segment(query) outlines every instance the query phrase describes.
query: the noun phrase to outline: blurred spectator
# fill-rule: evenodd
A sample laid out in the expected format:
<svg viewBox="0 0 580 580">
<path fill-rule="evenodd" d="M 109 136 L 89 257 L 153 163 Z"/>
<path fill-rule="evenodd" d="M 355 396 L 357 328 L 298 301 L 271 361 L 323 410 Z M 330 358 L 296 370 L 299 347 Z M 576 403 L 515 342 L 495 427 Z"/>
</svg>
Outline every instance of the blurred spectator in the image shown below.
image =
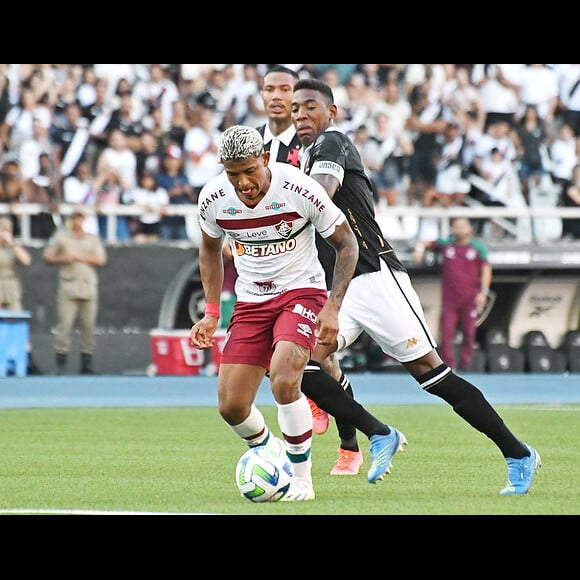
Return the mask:
<svg viewBox="0 0 580 580">
<path fill-rule="evenodd" d="M 554 183 L 560 187 L 561 193 L 566 185 L 572 178 L 572 169 L 577 164 L 579 159 L 577 151 L 577 138 L 572 127 L 569 124 L 565 123 L 560 126 L 557 137 L 549 146 L 549 154 L 551 166 L 551 173 Z"/>
<path fill-rule="evenodd" d="M 401 92 L 399 83 L 395 81 L 390 81 L 381 89 L 379 94 L 381 98 L 374 103 L 370 111 L 371 115 L 370 121 L 380 113 L 386 114 L 389 118 L 389 125 L 394 134 L 402 137 L 405 132 L 405 140 L 411 141 L 406 128 L 406 123 L 412 112 L 410 102 Z M 373 129 L 371 124 L 371 131 Z"/>
<path fill-rule="evenodd" d="M 410 205 L 414 205 L 415 201 L 419 200 L 421 206 L 431 206 L 436 200 L 435 182 L 437 173 L 436 162 L 440 155 L 440 140 L 447 125 L 444 108 L 439 101 L 430 101 L 431 86 L 428 80 L 422 84 L 415 86 L 412 92 L 411 100 L 412 112 L 406 123 L 406 128 L 411 131 L 414 150 L 410 158 L 410 170 L 409 201 Z"/>
<path fill-rule="evenodd" d="M 149 112 L 142 120 L 144 131 L 142 132 L 148 132 L 152 134 L 157 141 L 160 149 L 163 149 L 163 144 L 167 134 L 168 128 L 163 121 L 161 106 L 151 107 Z"/>
<path fill-rule="evenodd" d="M 6 156 L 4 162 L 1 167 L 0 178 L 0 203 L 14 204 L 20 202 L 24 196 L 25 192 L 25 187 L 20 165 L 18 159 Z"/>
<path fill-rule="evenodd" d="M 61 219 L 58 213 L 59 205 L 62 199 L 61 180 L 53 159 L 49 153 L 42 151 L 39 156 L 39 166 L 38 173 L 31 178 L 25 180 L 23 203 L 40 204 L 41 208 L 39 213 L 30 216 L 31 237 L 37 239 L 48 240 L 60 225 Z"/>
<path fill-rule="evenodd" d="M 212 108 L 213 112 L 212 117 L 212 128 L 221 131 L 233 124 L 234 124 L 235 114 L 233 106 L 235 95 L 235 91 L 233 83 L 233 70 L 232 65 L 225 64 L 223 65 L 215 65 L 211 71 L 208 78 L 205 92 L 198 96 L 196 105 L 207 108 Z"/>
<path fill-rule="evenodd" d="M 13 223 L 11 218 L 6 216 L 0 216 L 0 308 L 15 311 L 22 311 L 22 286 L 20 276 L 20 269 L 30 265 L 32 260 L 29 251 L 18 243 L 13 234 Z"/>
<path fill-rule="evenodd" d="M 125 134 L 119 129 L 114 129 L 109 133 L 108 145 L 102 152 L 97 161 L 97 174 L 101 173 L 102 169 L 106 166 L 116 170 L 122 178 L 125 188 L 130 189 L 137 185 L 137 157 L 134 151 L 128 145 L 128 140 Z"/>
<path fill-rule="evenodd" d="M 348 111 L 350 107 L 350 100 L 348 92 L 344 84 L 341 83 L 339 70 L 334 66 L 330 66 L 325 69 L 321 76 L 322 80 L 328 84 L 332 89 L 335 105 Z"/>
<path fill-rule="evenodd" d="M 183 158 L 183 153 L 178 145 L 172 144 L 167 147 L 160 172 L 157 176 L 157 181 L 159 186 L 167 191 L 169 198 L 169 205 L 188 205 L 194 203 L 193 190 L 184 171 Z M 187 240 L 188 236 L 185 216 L 173 215 L 167 215 L 162 217 L 160 229 L 160 238 L 167 240 Z"/>
<path fill-rule="evenodd" d="M 161 167 L 161 161 L 163 149 L 161 140 L 157 138 L 151 130 L 145 129 L 140 136 L 140 147 L 135 151 L 136 157 L 136 166 L 137 180 L 146 173 L 157 174 Z"/>
<path fill-rule="evenodd" d="M 216 105 L 215 101 L 211 96 L 204 94 L 199 99 L 194 112 L 193 124 L 186 134 L 184 141 L 185 163 L 185 171 L 193 190 L 194 198 L 196 202 L 201 188 L 222 170 L 217 154 L 221 131 L 215 128 L 215 119 Z"/>
<path fill-rule="evenodd" d="M 40 117 L 35 114 L 33 118 L 33 133 L 32 137 L 23 139 L 18 154 L 23 178 L 28 181 L 38 175 L 40 171 L 40 157 L 41 153 L 45 153 L 52 159 L 56 166 L 56 155 L 55 148 L 49 136 L 49 128 L 45 125 Z"/>
<path fill-rule="evenodd" d="M 564 186 L 561 201 L 561 206 L 566 207 L 580 208 L 580 164 L 576 164 L 572 170 L 571 180 Z M 580 218 L 564 218 L 562 221 L 562 233 L 564 238 L 571 239 L 580 239 Z"/>
<path fill-rule="evenodd" d="M 556 64 L 554 70 L 558 80 L 558 105 L 557 110 L 561 118 L 561 122 L 571 126 L 575 136 L 580 136 L 580 64 Z"/>
<path fill-rule="evenodd" d="M 106 102 L 113 107 L 119 106 L 114 99 L 120 80 L 123 79 L 131 86 L 136 77 L 135 72 L 135 65 L 131 64 L 94 64 L 93 66 L 96 76 L 100 79 L 105 79 L 107 88 Z"/>
<path fill-rule="evenodd" d="M 533 186 L 539 186 L 542 178 L 547 173 L 544 164 L 544 156 L 548 154 L 545 145 L 547 138 L 547 133 L 545 123 L 539 116 L 535 105 L 527 105 L 521 119 L 517 124 L 513 136 L 519 162 L 518 174 L 522 183 L 523 193 L 528 204 L 530 198 L 529 194 Z"/>
<path fill-rule="evenodd" d="M 93 187 L 93 178 L 88 161 L 82 161 L 78 164 L 74 174 L 64 178 L 62 186 L 64 203 L 82 207 L 85 214 L 85 218 L 83 222 L 83 228 L 86 233 L 95 235 L 99 235 L 99 227 L 95 209 L 97 202 L 95 193 Z"/>
<path fill-rule="evenodd" d="M 447 75 L 443 64 L 408 64 L 404 73 L 404 77 L 405 91 L 408 98 L 411 102 L 414 89 L 427 83 L 428 91 L 428 102 L 440 101 L 442 94 L 442 88 L 447 78 Z"/>
<path fill-rule="evenodd" d="M 63 178 L 68 176 L 74 174 L 78 165 L 85 157 L 85 151 L 89 141 L 88 121 L 82 115 L 82 109 L 76 99 L 66 104 L 62 115 L 56 118 L 50 129 L 50 139 L 54 146 L 56 163 Z"/>
<path fill-rule="evenodd" d="M 83 112 L 91 108 L 97 102 L 99 78 L 96 75 L 93 67 L 90 65 L 88 66 L 83 66 L 81 78 L 76 90 L 77 100 Z"/>
<path fill-rule="evenodd" d="M 7 64 L 0 64 L 0 127 L 4 121 L 7 114 L 11 107 L 10 100 L 10 79 L 7 73 Z M 0 152 L 2 151 L 1 142 L 0 144 Z"/>
<path fill-rule="evenodd" d="M 386 84 L 392 81 L 398 82 L 402 82 L 404 75 L 405 68 L 406 64 L 385 64 L 379 63 L 378 65 L 379 69 L 378 73 L 380 81 L 382 85 Z"/>
<path fill-rule="evenodd" d="M 527 107 L 532 106 L 536 107 L 538 116 L 547 127 L 551 127 L 558 104 L 558 95 L 559 91 L 557 77 L 555 72 L 544 64 L 525 64 L 521 71 L 520 84 L 518 94 L 519 106 L 517 120 L 521 119 Z"/>
<path fill-rule="evenodd" d="M 437 160 L 437 170 L 435 186 L 438 201 L 442 207 L 460 206 L 463 205 L 465 198 L 471 187 L 470 183 L 465 179 L 465 171 L 462 154 L 464 143 L 464 135 L 459 125 L 454 119 L 447 122 L 440 154 Z"/>
<path fill-rule="evenodd" d="M 134 151 L 138 151 L 140 146 L 140 136 L 144 129 L 142 121 L 143 113 L 142 107 L 135 105 L 136 100 L 134 99 L 130 90 L 124 90 L 119 93 L 119 105 L 111 113 L 110 119 L 104 131 L 110 135 L 113 131 L 117 130 L 121 132 L 125 135 L 127 147 Z"/>
<path fill-rule="evenodd" d="M 237 124 L 249 124 L 247 118 L 249 111 L 248 105 L 250 97 L 257 95 L 259 96 L 259 88 L 257 68 L 255 64 L 242 64 L 242 79 L 236 84 L 235 95 L 232 103 L 233 109 L 233 114 L 231 122 Z"/>
<path fill-rule="evenodd" d="M 137 242 L 153 242 L 160 240 L 161 220 L 165 213 L 165 209 L 170 203 L 168 192 L 163 188 L 159 186 L 156 177 L 152 174 L 146 171 L 139 177 L 139 185 L 128 192 L 134 206 L 138 207 L 141 212 L 138 218 L 138 225 L 132 237 Z"/>
<path fill-rule="evenodd" d="M 32 90 L 27 87 L 23 87 L 20 92 L 20 96 L 19 103 L 11 107 L 6 116 L 0 128 L 0 141 L 6 151 L 10 151 L 18 155 L 20 150 L 20 146 L 25 139 L 34 139 L 34 133 L 33 126 L 35 117 L 39 119 L 44 126 L 49 127 L 52 121 L 52 116 L 48 108 L 38 105 Z"/>
<path fill-rule="evenodd" d="M 384 83 L 386 79 L 380 76 L 380 64 L 358 64 L 355 70 L 362 75 L 365 85 L 374 91 L 378 91 Z M 322 79 L 329 84 L 331 84 L 324 78 Z M 336 104 L 336 97 L 335 102 Z"/>
<path fill-rule="evenodd" d="M 468 116 L 476 121 L 478 126 L 483 129 L 485 122 L 485 114 L 477 88 L 471 83 L 469 69 L 465 66 L 457 65 L 454 76 L 447 79 L 442 88 L 442 102 L 449 107 L 454 117 L 464 126 L 464 118 Z"/>
<path fill-rule="evenodd" d="M 14 236 L 13 222 L 11 218 L 6 216 L 0 216 L 0 308 L 17 312 L 23 312 L 21 272 L 22 268 L 30 266 L 32 259 L 30 252 L 18 243 Z M 28 354 L 28 374 L 42 374 L 32 357 L 32 349 L 29 341 L 27 346 Z"/>
<path fill-rule="evenodd" d="M 256 79 L 256 90 L 247 97 L 247 114 L 243 123 L 253 127 L 257 127 L 262 125 L 267 121 L 267 117 L 262 96 L 262 92 L 264 83 L 264 76 L 258 75 Z"/>
<path fill-rule="evenodd" d="M 510 206 L 510 199 L 513 186 L 511 179 L 512 179 L 511 162 L 502 152 L 499 148 L 494 147 L 488 156 L 483 159 L 481 165 L 481 176 L 486 180 L 489 185 L 487 192 L 487 198 L 483 201 L 484 205 L 495 206 Z"/>
<path fill-rule="evenodd" d="M 166 72 L 161 64 L 150 64 L 148 67 L 149 78 L 137 80 L 133 88 L 133 96 L 141 101 L 145 112 L 151 113 L 152 110 L 159 108 L 161 113 L 162 124 L 165 130 L 169 129 L 173 112 L 173 103 L 179 99 L 179 92 L 176 85 Z"/>
<path fill-rule="evenodd" d="M 475 163 L 479 142 L 483 134 L 483 122 L 478 119 L 476 115 L 471 112 L 465 113 L 455 109 L 454 116 L 460 125 L 464 135 L 464 144 L 462 152 L 462 163 L 468 174 L 472 172 L 478 172 Z"/>
<path fill-rule="evenodd" d="M 67 108 L 72 104 L 78 104 L 77 95 L 77 85 L 73 77 L 68 74 L 59 88 L 56 100 L 53 107 L 53 123 L 56 127 L 68 125 L 67 114 Z"/>
<path fill-rule="evenodd" d="M 170 122 L 170 126 L 165 136 L 164 143 L 164 147 L 174 143 L 183 149 L 185 136 L 190 127 L 190 124 L 188 116 L 188 109 L 186 101 L 182 98 L 174 102 L 172 106 L 172 116 Z"/>
<path fill-rule="evenodd" d="M 378 174 L 382 168 L 380 152 L 380 145 L 378 141 L 372 137 L 366 125 L 360 125 L 355 131 L 352 139 L 354 144 L 361 156 L 365 171 L 373 187 L 373 196 L 375 204 L 379 203 Z M 385 197 L 384 201 L 387 201 Z"/>
<path fill-rule="evenodd" d="M 351 131 L 353 131 L 359 126 L 367 123 L 371 111 L 379 100 L 379 95 L 374 91 L 366 86 L 364 76 L 360 73 L 353 73 L 346 84 L 346 88 L 348 95 L 348 108 L 338 107 L 338 114 L 343 117 L 343 120 L 348 122 Z"/>
<path fill-rule="evenodd" d="M 477 142 L 473 164 L 476 170 L 481 174 L 482 170 L 481 167 L 482 161 L 489 158 L 493 149 L 499 149 L 504 159 L 514 163 L 517 158 L 517 152 L 515 144 L 512 137 L 513 133 L 510 123 L 502 119 L 499 119 L 489 124 L 484 132 L 480 137 Z"/>
<path fill-rule="evenodd" d="M 375 174 L 375 179 L 379 201 L 383 200 L 390 206 L 397 205 L 401 188 L 403 184 L 403 176 L 406 174 L 409 160 L 414 150 L 413 145 L 406 130 L 397 128 L 393 128 L 390 116 L 380 110 L 374 117 L 375 123 L 375 128 L 372 135 L 379 145 L 379 166 Z"/>
<path fill-rule="evenodd" d="M 355 72 L 357 68 L 357 64 L 310 64 L 312 65 L 307 65 L 313 76 L 318 78 L 322 78 L 325 71 L 329 68 L 334 68 L 337 72 L 339 76 L 339 82 L 343 85 L 347 85 L 352 76 Z M 294 67 L 293 69 L 297 71 L 301 69 Z M 285 65 L 291 67 L 292 69 L 292 65 Z"/>
<path fill-rule="evenodd" d="M 519 106 L 518 93 L 521 81 L 522 64 L 474 64 L 471 73 L 471 80 L 474 86 L 478 89 L 482 107 L 485 113 L 485 122 L 484 131 L 492 123 L 498 120 L 506 121 L 512 128 L 515 123 L 515 119 Z"/>
<path fill-rule="evenodd" d="M 93 189 L 96 200 L 97 219 L 100 237 L 104 240 L 108 240 L 108 224 L 110 219 L 116 220 L 115 233 L 116 241 L 128 241 L 131 237 L 128 218 L 123 215 L 117 215 L 116 218 L 112 218 L 103 212 L 104 209 L 110 208 L 131 203 L 127 193 L 131 187 L 124 180 L 120 172 L 116 169 L 104 163 L 99 170 L 93 182 Z"/>
<path fill-rule="evenodd" d="M 87 119 L 89 130 L 89 141 L 86 150 L 86 155 L 91 165 L 91 169 L 94 173 L 96 169 L 97 160 L 102 152 L 108 146 L 108 134 L 105 129 L 109 123 L 111 117 L 112 109 L 107 103 L 106 97 L 107 89 L 107 81 L 103 79 L 98 79 L 95 86 L 96 94 L 95 100 L 93 104 L 87 107 L 82 107 L 82 116 Z"/>
</svg>

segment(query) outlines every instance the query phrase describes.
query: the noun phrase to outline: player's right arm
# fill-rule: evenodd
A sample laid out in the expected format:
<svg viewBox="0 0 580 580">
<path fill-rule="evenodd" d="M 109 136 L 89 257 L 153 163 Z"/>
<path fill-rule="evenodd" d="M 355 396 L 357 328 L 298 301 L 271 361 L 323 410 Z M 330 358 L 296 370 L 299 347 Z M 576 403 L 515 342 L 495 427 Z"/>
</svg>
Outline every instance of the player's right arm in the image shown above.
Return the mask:
<svg viewBox="0 0 580 580">
<path fill-rule="evenodd" d="M 223 282 L 224 272 L 222 248 L 223 237 L 215 238 L 209 236 L 202 228 L 202 235 L 199 247 L 199 268 L 206 301 L 206 304 L 220 305 L 221 293 Z M 190 333 L 190 341 L 193 346 L 200 349 L 206 349 L 211 348 L 214 342 L 213 336 L 218 326 L 219 318 L 213 315 L 207 314 L 193 326 Z"/>
<path fill-rule="evenodd" d="M 325 239 L 336 250 L 336 258 L 329 298 L 319 314 L 316 321 L 317 327 L 316 335 L 319 343 L 323 345 L 336 345 L 338 333 L 338 315 L 343 299 L 354 273 L 358 259 L 359 251 L 357 240 L 347 220 L 345 220 L 335 228 L 333 234 Z"/>
</svg>

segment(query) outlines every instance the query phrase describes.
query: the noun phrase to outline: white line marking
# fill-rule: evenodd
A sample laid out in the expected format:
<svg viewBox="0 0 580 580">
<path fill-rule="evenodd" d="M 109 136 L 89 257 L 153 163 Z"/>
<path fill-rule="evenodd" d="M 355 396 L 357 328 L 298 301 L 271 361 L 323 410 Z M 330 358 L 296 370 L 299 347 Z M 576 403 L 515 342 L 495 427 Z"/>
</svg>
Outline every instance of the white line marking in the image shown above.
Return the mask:
<svg viewBox="0 0 580 580">
<path fill-rule="evenodd" d="M 5 514 L 26 515 L 35 514 L 58 515 L 144 515 L 148 516 L 153 515 L 182 515 L 186 516 L 201 515 L 221 515 L 221 514 L 197 512 L 196 513 L 180 512 L 154 512 L 132 511 L 83 510 L 79 509 L 65 509 L 23 508 L 24 509 L 15 508 L 13 509 L 0 509 L 0 515 Z"/>
</svg>

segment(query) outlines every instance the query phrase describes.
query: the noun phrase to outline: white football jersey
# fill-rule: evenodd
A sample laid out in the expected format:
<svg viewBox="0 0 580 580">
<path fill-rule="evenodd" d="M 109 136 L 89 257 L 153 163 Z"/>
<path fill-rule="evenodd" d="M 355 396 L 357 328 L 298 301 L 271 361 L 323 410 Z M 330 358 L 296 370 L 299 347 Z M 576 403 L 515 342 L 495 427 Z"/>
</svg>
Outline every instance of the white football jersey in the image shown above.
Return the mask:
<svg viewBox="0 0 580 580">
<path fill-rule="evenodd" d="M 272 175 L 269 191 L 256 207 L 250 208 L 240 201 L 225 172 L 217 176 L 201 190 L 198 201 L 200 226 L 205 233 L 214 238 L 220 238 L 224 233 L 228 235 L 238 276 L 235 289 L 238 301 L 261 302 L 277 296 L 286 291 L 301 288 L 326 289 L 324 270 L 319 262 L 315 241 L 315 229 L 325 238 L 333 234 L 335 227 L 346 219 L 343 213 L 334 203 L 320 184 L 297 168 L 290 165 L 271 161 L 269 165 Z"/>
</svg>

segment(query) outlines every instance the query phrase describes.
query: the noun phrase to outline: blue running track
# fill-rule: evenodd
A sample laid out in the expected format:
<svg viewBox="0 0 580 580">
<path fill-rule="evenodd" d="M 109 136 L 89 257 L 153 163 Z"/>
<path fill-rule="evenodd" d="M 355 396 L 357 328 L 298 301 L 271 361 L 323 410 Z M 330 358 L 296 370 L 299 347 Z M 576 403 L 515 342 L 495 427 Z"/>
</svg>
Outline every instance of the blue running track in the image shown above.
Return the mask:
<svg viewBox="0 0 580 580">
<path fill-rule="evenodd" d="M 217 377 L 183 376 L 82 376 L 46 376 L 0 378 L 0 409 L 54 407 L 150 407 L 217 406 Z M 554 405 L 580 403 L 580 374 L 467 374 L 467 378 L 479 388 L 493 404 L 527 404 L 540 403 Z M 444 404 L 441 400 L 422 391 L 411 377 L 405 373 L 396 372 L 381 374 L 349 374 L 357 400 L 363 404 Z M 256 402 L 260 405 L 274 405 L 267 378 L 259 390 Z"/>
</svg>

